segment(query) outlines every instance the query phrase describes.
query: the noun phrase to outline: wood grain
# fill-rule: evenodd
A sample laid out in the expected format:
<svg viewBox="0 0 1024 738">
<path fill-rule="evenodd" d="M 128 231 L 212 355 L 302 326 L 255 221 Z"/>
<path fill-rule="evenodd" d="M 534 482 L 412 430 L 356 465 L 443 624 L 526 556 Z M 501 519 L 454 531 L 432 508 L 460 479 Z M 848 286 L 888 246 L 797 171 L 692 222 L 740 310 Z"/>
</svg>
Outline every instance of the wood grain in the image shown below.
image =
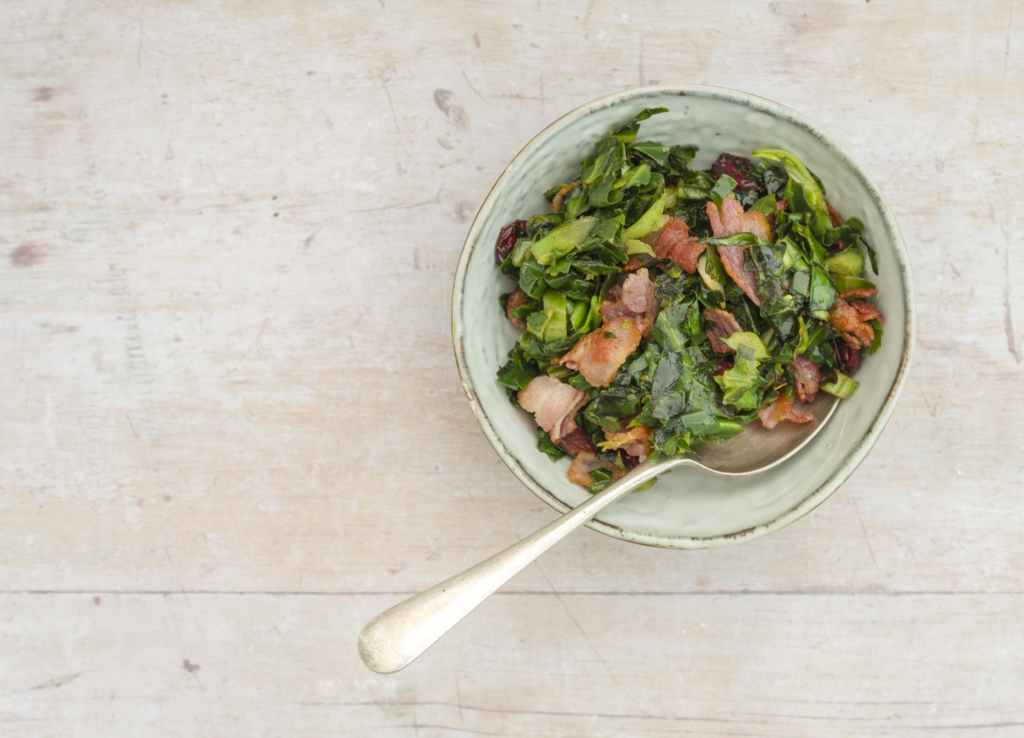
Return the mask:
<svg viewBox="0 0 1024 738">
<path fill-rule="evenodd" d="M 1024 343 L 1024 4 L 1007 0 L 970 6 L 948 2 L 560 3 L 242 2 L 16 0 L 0 6 L 0 579 L 0 717 L 10 735 L 338 735 L 413 736 L 812 735 L 1015 734 L 1024 732 L 1023 608 Z M 761 541 L 716 551 L 670 552 L 624 544 L 585 530 L 548 554 L 404 673 L 386 679 L 362 669 L 354 636 L 371 615 L 530 533 L 553 517 L 502 465 L 478 429 L 461 391 L 450 346 L 450 291 L 456 260 L 475 210 L 506 163 L 541 128 L 589 99 L 640 84 L 709 83 L 760 94 L 801 111 L 833 132 L 876 177 L 900 221 L 914 264 L 920 336 L 908 386 L 880 443 L 842 489 L 809 517 Z"/>
</svg>

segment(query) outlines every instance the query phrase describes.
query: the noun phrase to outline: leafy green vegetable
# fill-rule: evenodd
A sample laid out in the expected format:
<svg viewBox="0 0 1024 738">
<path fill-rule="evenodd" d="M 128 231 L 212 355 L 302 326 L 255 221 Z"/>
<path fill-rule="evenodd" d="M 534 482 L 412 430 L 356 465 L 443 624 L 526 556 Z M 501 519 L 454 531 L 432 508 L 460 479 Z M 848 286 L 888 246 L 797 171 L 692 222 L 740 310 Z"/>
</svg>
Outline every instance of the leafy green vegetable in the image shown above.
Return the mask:
<svg viewBox="0 0 1024 738">
<path fill-rule="evenodd" d="M 764 148 L 756 150 L 752 153 L 752 157 L 782 163 L 791 181 L 803 188 L 808 201 L 813 208 L 823 201 L 823 194 L 816 178 L 814 178 L 801 160 L 794 155 L 784 150 Z"/>
<path fill-rule="evenodd" d="M 771 358 L 761 339 L 758 335 L 751 332 L 737 332 L 721 340 L 735 351 L 740 351 L 741 346 L 748 348 L 753 354 L 752 358 L 759 360 Z"/>
<path fill-rule="evenodd" d="M 654 201 L 646 212 L 631 226 L 623 232 L 623 238 L 629 240 L 639 239 L 664 226 L 663 212 L 666 199 L 666 195 L 663 192 L 662 195 Z"/>
<path fill-rule="evenodd" d="M 566 456 L 567 452 L 553 442 L 547 432 L 540 430 L 538 434 L 539 438 L 537 446 L 539 450 L 545 453 L 552 461 L 556 461 Z"/>
<path fill-rule="evenodd" d="M 816 266 L 811 271 L 809 303 L 808 308 L 812 315 L 822 320 L 828 320 L 828 311 L 833 304 L 837 295 L 836 291 L 828 277 L 822 269 Z"/>
<path fill-rule="evenodd" d="M 846 398 L 857 384 L 840 370 L 830 312 L 839 293 L 873 287 L 865 277 L 867 259 L 877 272 L 876 255 L 863 236 L 864 224 L 854 217 L 834 226 L 821 181 L 790 151 L 767 148 L 753 152 L 758 162 L 740 166 L 745 181 L 692 168 L 697 148 L 637 139 L 642 121 L 666 109 L 646 109 L 596 142 L 570 185 L 561 182 L 544 192 L 549 201 L 561 192 L 562 203 L 557 212 L 537 214 L 517 226 L 517 240 L 500 264 L 501 273 L 516 281 L 527 297 L 508 312 L 527 326 L 497 375 L 515 405 L 518 393 L 539 375 L 552 376 L 586 393 L 588 399 L 573 420 L 595 446 L 597 457 L 622 468 L 621 453 L 606 443 L 606 433 L 641 427 L 650 430 L 651 456 L 685 453 L 698 446 L 731 439 L 781 394 L 794 395 L 793 357 L 802 356 L 818 365 L 828 380 L 821 389 Z M 581 373 L 556 361 L 587 334 L 612 340 L 601 311 L 612 300 L 617 308 L 607 315 L 623 315 L 625 266 L 635 269 L 637 258 L 646 269 L 659 307 L 657 317 L 607 387 L 592 386 Z M 705 244 L 692 275 L 678 264 L 660 258 L 642 239 L 664 228 L 671 216 L 685 222 L 690 235 Z M 748 211 L 761 212 L 772 226 L 768 241 L 748 232 L 715 238 L 707 212 L 709 202 L 718 207 L 732 196 Z M 755 305 L 727 272 L 721 256 L 729 246 L 743 246 L 743 269 L 755 275 L 759 305 Z M 722 316 L 708 311 L 728 312 L 741 328 L 721 339 L 732 353 L 716 353 L 707 334 Z M 591 472 L 592 492 L 605 487 L 617 472 L 604 468 Z M 537 447 L 553 458 L 560 458 L 564 451 L 541 430 Z M 863 356 L 878 351 L 883 331 L 874 320 L 875 341 L 859 350 Z M 500 299 L 503 311 L 508 307 L 508 294 Z"/>
<path fill-rule="evenodd" d="M 857 387 L 859 383 L 853 380 L 840 372 L 836 371 L 836 377 L 835 381 L 822 384 L 820 389 L 841 399 L 846 399 Z"/>
<path fill-rule="evenodd" d="M 517 391 L 523 389 L 536 377 L 540 374 L 539 368 L 526 357 L 520 347 L 515 347 L 508 354 L 509 361 L 498 371 L 498 382 L 510 389 Z"/>
<path fill-rule="evenodd" d="M 864 258 L 859 248 L 852 246 L 840 251 L 826 259 L 824 263 L 824 267 L 830 274 L 851 277 L 862 277 L 864 273 Z"/>
<path fill-rule="evenodd" d="M 539 241 L 533 244 L 531 251 L 532 256 L 540 265 L 551 265 L 557 257 L 564 256 L 580 245 L 591 231 L 598 219 L 588 215 L 566 223 L 553 229 Z"/>
</svg>

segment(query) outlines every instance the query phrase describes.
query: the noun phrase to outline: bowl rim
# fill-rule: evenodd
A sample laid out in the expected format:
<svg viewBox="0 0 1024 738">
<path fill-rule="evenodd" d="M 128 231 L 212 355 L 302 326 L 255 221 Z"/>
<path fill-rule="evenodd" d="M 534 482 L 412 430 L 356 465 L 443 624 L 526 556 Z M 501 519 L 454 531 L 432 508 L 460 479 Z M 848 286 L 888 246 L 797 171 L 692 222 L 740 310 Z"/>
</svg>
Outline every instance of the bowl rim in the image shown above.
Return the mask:
<svg viewBox="0 0 1024 738">
<path fill-rule="evenodd" d="M 465 355 L 464 330 L 461 319 L 465 280 L 470 258 L 478 245 L 482 229 L 501 192 L 503 184 L 520 159 L 538 143 L 592 112 L 638 99 L 677 96 L 723 99 L 795 124 L 817 138 L 843 160 L 860 180 L 876 203 L 892 237 L 904 300 L 905 340 L 895 378 L 888 394 L 865 433 L 843 459 L 833 474 L 792 508 L 772 520 L 743 531 L 705 538 L 669 537 L 635 533 L 597 519 L 587 522 L 587 527 L 619 540 L 660 548 L 685 549 L 715 548 L 757 539 L 788 526 L 809 513 L 835 492 L 861 463 L 878 440 L 893 412 L 908 375 L 916 336 L 916 306 L 908 250 L 897 220 L 876 182 L 843 145 L 826 129 L 795 110 L 757 95 L 723 87 L 700 85 L 659 85 L 633 88 L 603 96 L 578 107 L 557 119 L 539 132 L 515 155 L 499 176 L 483 201 L 470 227 L 458 261 L 453 285 L 451 322 L 453 347 L 461 383 L 474 415 L 489 442 L 503 462 L 531 492 L 560 513 L 566 513 L 571 507 L 556 497 L 528 473 L 504 444 L 486 413 L 473 387 Z"/>
</svg>

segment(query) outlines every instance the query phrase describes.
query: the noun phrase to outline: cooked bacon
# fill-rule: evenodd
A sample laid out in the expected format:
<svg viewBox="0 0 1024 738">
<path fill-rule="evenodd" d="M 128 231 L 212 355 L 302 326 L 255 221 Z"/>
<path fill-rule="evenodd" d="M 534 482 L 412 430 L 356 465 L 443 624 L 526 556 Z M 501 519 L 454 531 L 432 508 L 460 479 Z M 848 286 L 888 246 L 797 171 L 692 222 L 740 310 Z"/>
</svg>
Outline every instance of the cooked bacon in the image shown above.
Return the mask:
<svg viewBox="0 0 1024 738">
<path fill-rule="evenodd" d="M 783 393 L 771 405 L 758 411 L 758 415 L 765 429 L 773 429 L 780 421 L 789 420 L 798 423 L 805 423 L 814 420 L 814 416 L 809 412 L 793 408 L 792 398 L 788 398 Z"/>
<path fill-rule="evenodd" d="M 581 180 L 577 180 L 565 185 L 557 192 L 552 200 L 551 207 L 551 212 L 558 212 L 562 207 L 564 196 L 581 184 Z"/>
<path fill-rule="evenodd" d="M 589 396 L 584 392 L 545 374 L 534 379 L 518 393 L 519 404 L 527 411 L 534 413 L 538 425 L 550 434 L 552 441 L 558 443 L 561 438 L 573 432 L 577 427 L 574 421 L 575 414 L 587 403 Z"/>
<path fill-rule="evenodd" d="M 507 316 L 514 326 L 521 330 L 526 328 L 525 324 L 514 316 L 512 311 L 525 303 L 531 300 L 522 289 L 517 286 L 514 292 L 509 296 L 506 310 Z"/>
<path fill-rule="evenodd" d="M 590 437 L 580 429 L 578 428 L 568 434 L 561 437 L 558 443 L 564 450 L 573 455 L 577 455 L 583 453 L 588 453 L 592 454 L 596 453 L 596 449 Z"/>
<path fill-rule="evenodd" d="M 827 200 L 823 200 L 829 215 L 832 228 L 837 228 L 843 224 L 843 220 L 841 216 L 831 205 Z"/>
<path fill-rule="evenodd" d="M 859 301 L 852 301 L 848 304 L 858 312 L 858 317 L 863 321 L 876 320 L 880 323 L 884 323 L 884 319 L 882 314 L 878 308 L 873 305 Z"/>
<path fill-rule="evenodd" d="M 599 311 L 606 322 L 622 317 L 634 320 L 642 335 L 649 338 L 650 332 L 658 313 L 658 303 L 654 293 L 655 285 L 650 281 L 648 270 L 644 268 L 626 277 L 624 282 L 611 288 Z"/>
<path fill-rule="evenodd" d="M 797 355 L 789 365 L 795 381 L 796 394 L 802 402 L 809 403 L 814 402 L 820 386 L 822 376 L 818 364 L 801 355 Z"/>
<path fill-rule="evenodd" d="M 629 272 L 635 271 L 643 267 L 643 263 L 636 254 L 630 256 L 626 264 L 623 264 L 622 271 Z"/>
<path fill-rule="evenodd" d="M 700 255 L 706 248 L 706 244 L 699 241 L 696 237 L 690 236 L 686 222 L 677 218 L 671 217 L 652 247 L 659 258 L 668 259 L 684 268 L 687 273 L 692 274 L 696 271 L 697 261 Z"/>
<path fill-rule="evenodd" d="M 577 455 L 568 472 L 569 479 L 573 482 L 589 488 L 593 485 L 589 472 L 603 468 L 611 471 L 613 481 L 622 476 L 622 471 L 616 466 L 600 459 L 590 453 L 584 452 Z"/>
<path fill-rule="evenodd" d="M 750 232 L 765 241 L 769 241 L 771 236 L 770 229 L 764 214 L 756 211 L 744 212 L 740 203 L 733 198 L 725 198 L 722 202 L 721 215 L 714 202 L 708 202 L 706 208 L 713 234 L 717 238 L 725 238 L 739 233 Z M 726 271 L 729 275 L 743 291 L 758 307 L 761 303 L 760 298 L 757 294 L 757 281 L 754 274 L 744 270 L 745 246 L 726 246 L 718 245 L 718 251 Z"/>
<path fill-rule="evenodd" d="M 727 353 L 735 351 L 721 340 L 737 332 L 741 332 L 742 328 L 736 320 L 732 313 L 721 309 L 709 310 L 705 309 L 703 313 L 704 318 L 713 322 L 714 326 L 705 332 L 713 350 L 719 353 Z"/>
<path fill-rule="evenodd" d="M 722 200 L 721 211 L 714 202 L 709 201 L 706 205 L 706 210 L 714 237 L 723 238 L 743 232 L 743 209 L 739 202 L 733 198 L 726 198 Z"/>
<path fill-rule="evenodd" d="M 874 319 L 882 321 L 882 313 L 872 305 L 857 301 L 848 304 L 843 298 L 837 297 L 830 311 L 829 322 L 840 334 L 840 338 L 853 348 L 858 349 L 874 340 L 874 330 L 867 321 Z"/>
<path fill-rule="evenodd" d="M 655 284 L 649 280 L 649 271 L 643 268 L 628 276 L 622 284 L 622 301 L 630 309 L 639 314 L 657 312 L 658 304 L 655 294 Z"/>
<path fill-rule="evenodd" d="M 722 209 L 720 214 L 714 202 L 708 202 L 706 208 L 713 234 L 717 238 L 722 238 L 745 232 L 751 233 L 766 241 L 770 241 L 771 233 L 764 214 L 758 211 L 744 212 L 741 204 L 734 198 L 724 198 L 722 202 Z"/>
<path fill-rule="evenodd" d="M 639 426 L 625 430 L 614 432 L 604 430 L 606 441 L 599 444 L 604 451 L 623 449 L 630 456 L 639 457 L 649 455 L 651 442 L 651 429 L 644 426 Z"/>
<path fill-rule="evenodd" d="M 861 288 L 839 294 L 839 297 L 845 300 L 852 297 L 868 298 L 877 295 L 877 289 L 871 288 Z"/>
<path fill-rule="evenodd" d="M 757 281 L 753 272 L 744 271 L 744 263 L 745 247 L 737 245 L 732 246 L 718 245 L 718 250 L 721 260 L 726 271 L 747 296 L 759 307 L 761 303 L 760 298 L 757 293 Z"/>
<path fill-rule="evenodd" d="M 558 361 L 559 364 L 573 370 L 578 370 L 592 386 L 609 387 L 624 360 L 637 348 L 641 339 L 641 333 L 634 318 L 617 317 L 581 338 L 573 348 Z"/>
<path fill-rule="evenodd" d="M 787 209 L 788 203 L 783 199 L 776 201 L 776 212 L 783 211 Z"/>
</svg>

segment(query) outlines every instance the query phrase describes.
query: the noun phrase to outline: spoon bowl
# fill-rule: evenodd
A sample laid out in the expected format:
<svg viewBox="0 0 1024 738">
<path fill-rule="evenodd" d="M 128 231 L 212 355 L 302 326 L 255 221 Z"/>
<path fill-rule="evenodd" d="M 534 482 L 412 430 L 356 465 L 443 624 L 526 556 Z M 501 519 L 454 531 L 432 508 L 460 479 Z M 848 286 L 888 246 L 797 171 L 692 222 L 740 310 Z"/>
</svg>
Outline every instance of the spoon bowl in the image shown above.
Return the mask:
<svg viewBox="0 0 1024 738">
<path fill-rule="evenodd" d="M 806 424 L 784 422 L 771 431 L 765 430 L 758 421 L 751 422 L 741 434 L 721 444 L 701 447 L 686 455 L 645 461 L 602 491 L 527 538 L 469 569 L 402 602 L 377 616 L 365 626 L 359 637 L 359 654 L 368 667 L 380 673 L 391 673 L 402 669 L 421 654 L 499 587 L 571 532 L 652 478 L 679 466 L 693 466 L 718 475 L 737 477 L 755 474 L 780 465 L 799 451 L 826 425 L 838 405 L 835 398 L 822 392 L 810 408 L 816 419 Z"/>
<path fill-rule="evenodd" d="M 670 460 L 674 465 L 691 465 L 722 476 L 744 476 L 768 470 L 782 464 L 813 438 L 824 424 L 829 420 L 839 404 L 835 397 L 820 391 L 814 402 L 805 408 L 814 415 L 816 420 L 803 424 L 785 421 L 770 431 L 757 420 L 747 425 L 742 433 L 721 444 L 700 446 L 678 461 Z"/>
</svg>

